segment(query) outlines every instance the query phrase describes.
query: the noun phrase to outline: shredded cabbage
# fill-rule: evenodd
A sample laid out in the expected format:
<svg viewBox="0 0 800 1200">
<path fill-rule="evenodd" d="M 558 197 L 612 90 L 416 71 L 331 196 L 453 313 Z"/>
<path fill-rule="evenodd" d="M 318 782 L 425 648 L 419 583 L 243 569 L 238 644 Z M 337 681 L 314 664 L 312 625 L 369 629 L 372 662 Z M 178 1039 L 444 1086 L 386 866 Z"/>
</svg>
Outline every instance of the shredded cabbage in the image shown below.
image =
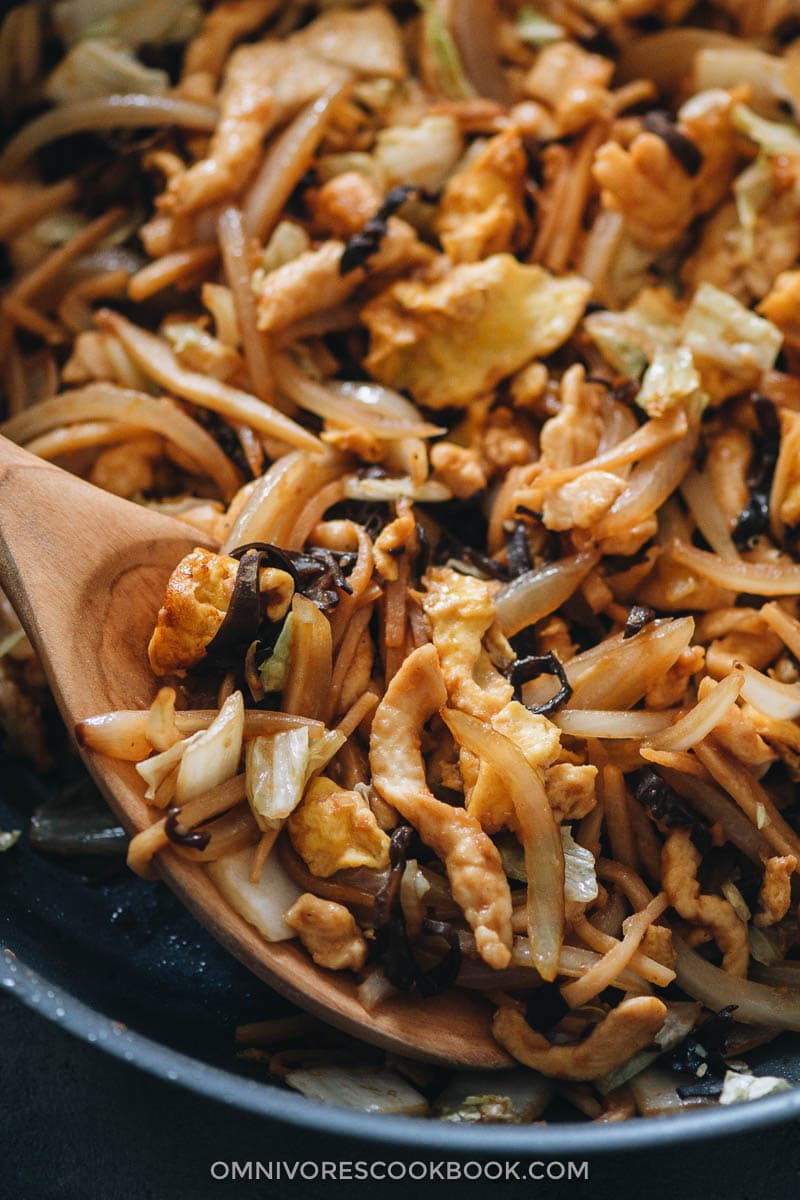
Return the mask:
<svg viewBox="0 0 800 1200">
<path fill-rule="evenodd" d="M 18 841 L 21 835 L 21 830 L 16 830 L 7 831 L 0 831 L 0 853 L 6 852 L 14 846 Z"/>
<path fill-rule="evenodd" d="M 134 48 L 146 44 L 188 41 L 196 33 L 202 18 L 202 7 L 193 0 L 85 0 L 84 0 L 61 0 L 53 6 L 53 18 L 56 29 L 64 40 L 72 44 L 83 38 L 103 36 L 114 37 Z"/>
<path fill-rule="evenodd" d="M 584 320 L 584 328 L 610 365 L 616 370 L 632 378 L 640 378 L 648 362 L 652 362 L 658 351 L 665 352 L 679 344 L 681 310 L 671 295 L 663 289 L 644 289 L 627 309 L 621 312 L 602 311 L 589 314 Z"/>
<path fill-rule="evenodd" d="M 782 345 L 783 335 L 772 323 L 750 311 L 729 294 L 708 283 L 703 283 L 697 290 L 685 315 L 681 331 L 681 343 L 692 352 L 696 369 L 700 371 L 704 387 L 717 402 L 757 384 L 762 374 L 772 368 Z"/>
<path fill-rule="evenodd" d="M 561 825 L 561 834 L 564 856 L 564 866 L 565 870 L 564 887 L 565 899 L 585 903 L 598 898 L 598 886 L 595 868 L 595 859 L 591 852 L 577 843 L 574 839 L 569 826 Z"/>
<path fill-rule="evenodd" d="M 700 386 L 700 377 L 695 369 L 692 354 L 686 347 L 680 346 L 672 350 L 658 349 L 644 375 L 636 402 L 652 417 L 662 416 L 695 394 Z"/>
<path fill-rule="evenodd" d="M 180 762 L 176 784 L 176 799 L 180 805 L 214 788 L 236 775 L 241 754 L 244 729 L 244 706 L 242 693 L 236 690 L 225 701 L 211 725 L 187 740 Z"/>
<path fill-rule="evenodd" d="M 132 93 L 162 95 L 168 91 L 170 82 L 166 72 L 145 67 L 123 43 L 103 38 L 90 38 L 77 43 L 61 61 L 46 81 L 44 89 L 47 97 L 57 103 L 94 99 L 110 95 Z"/>
<path fill-rule="evenodd" d="M 284 1080 L 287 1084 L 309 1098 L 369 1113 L 401 1114 L 409 1116 L 425 1116 L 428 1112 L 428 1102 L 400 1074 L 371 1066 L 347 1066 L 325 1065 L 289 1071 Z"/>
<path fill-rule="evenodd" d="M 293 619 L 290 611 L 285 620 L 283 626 L 273 649 L 272 655 L 263 662 L 259 668 L 259 672 L 265 692 L 282 692 L 286 685 L 292 644 Z"/>
<path fill-rule="evenodd" d="M 464 99 L 472 97 L 475 93 L 465 74 L 457 46 L 436 5 L 434 0 L 416 0 L 423 13 L 425 43 L 434 65 L 438 84 L 443 94 L 451 99 Z"/>
<path fill-rule="evenodd" d="M 508 1097 L 497 1094 L 467 1095 L 457 1108 L 445 1110 L 442 1114 L 442 1120 L 454 1123 L 517 1123 L 518 1119 L 513 1112 L 512 1100 Z"/>
<path fill-rule="evenodd" d="M 258 292 L 263 286 L 265 275 L 293 260 L 311 247 L 310 235 L 298 224 L 290 220 L 282 220 L 276 226 L 260 257 L 260 263 L 254 274 L 252 285 L 254 291 Z"/>
<path fill-rule="evenodd" d="M 519 38 L 528 44 L 539 48 L 558 41 L 566 36 L 566 32 L 563 27 L 553 22 L 536 8 L 527 6 L 520 10 L 516 23 L 516 31 Z"/>
<path fill-rule="evenodd" d="M 758 145 L 770 157 L 781 156 L 800 157 L 800 131 L 796 126 L 764 119 L 743 104 L 738 104 L 733 109 L 732 120 L 735 127 Z"/>
<path fill-rule="evenodd" d="M 751 957 L 757 962 L 765 966 L 772 966 L 781 961 L 785 956 L 785 951 L 778 934 L 772 931 L 764 930 L 754 925 L 750 925 L 748 929 L 748 937 Z"/>
<path fill-rule="evenodd" d="M 455 167 L 463 153 L 463 141 L 456 119 L 443 113 L 423 117 L 415 126 L 399 125 L 389 126 L 379 132 L 374 157 L 383 172 L 386 185 L 391 186 L 401 183 L 415 185 L 433 193 L 441 188 Z"/>
<path fill-rule="evenodd" d="M 586 903 L 597 898 L 598 888 L 594 857 L 590 851 L 576 843 L 568 826 L 563 824 L 560 828 L 564 857 L 564 891 L 565 899 Z M 496 842 L 501 858 L 503 868 L 508 878 L 517 882 L 527 882 L 523 848 L 516 839 L 509 837 L 499 837 Z"/>
<path fill-rule="evenodd" d="M 748 259 L 752 256 L 754 247 L 754 232 L 759 215 L 773 194 L 773 173 L 768 156 L 761 152 L 757 157 L 734 181 L 733 188 L 737 212 L 741 230 L 740 245 L 743 256 Z"/>
<path fill-rule="evenodd" d="M 725 1075 L 722 1092 L 719 1098 L 719 1104 L 726 1105 L 760 1099 L 764 1097 L 791 1089 L 791 1085 L 785 1078 L 773 1076 L 759 1076 L 728 1070 Z"/>
<path fill-rule="evenodd" d="M 335 731 L 327 731 L 318 739 L 310 741 L 307 726 L 269 736 L 256 737 L 246 744 L 246 781 L 247 797 L 261 830 L 276 829 L 298 806 L 308 783 L 314 774 L 324 768 L 345 742 L 344 735 Z"/>
</svg>

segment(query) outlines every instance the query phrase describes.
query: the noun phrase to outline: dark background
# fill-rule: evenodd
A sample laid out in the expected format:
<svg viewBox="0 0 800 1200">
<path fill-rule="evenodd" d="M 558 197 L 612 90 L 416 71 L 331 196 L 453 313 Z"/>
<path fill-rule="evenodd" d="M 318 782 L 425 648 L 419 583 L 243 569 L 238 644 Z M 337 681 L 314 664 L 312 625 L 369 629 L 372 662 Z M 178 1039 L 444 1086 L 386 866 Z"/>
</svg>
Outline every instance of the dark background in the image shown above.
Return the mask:
<svg viewBox="0 0 800 1200">
<path fill-rule="evenodd" d="M 592 1157 L 589 1183 L 450 1184 L 320 1183 L 213 1182 L 208 1171 L 214 1160 L 322 1159 L 403 1160 L 422 1156 L 305 1132 L 233 1110 L 151 1077 L 75 1039 L 8 996 L 0 996 L 0 1198 L 22 1200 L 225 1200 L 226 1196 L 307 1198 L 367 1195 L 388 1190 L 405 1196 L 448 1195 L 465 1190 L 474 1196 L 555 1197 L 667 1200 L 760 1200 L 796 1197 L 800 1178 L 800 1126 L 793 1124 L 728 1140 L 674 1147 L 667 1151 Z"/>
</svg>

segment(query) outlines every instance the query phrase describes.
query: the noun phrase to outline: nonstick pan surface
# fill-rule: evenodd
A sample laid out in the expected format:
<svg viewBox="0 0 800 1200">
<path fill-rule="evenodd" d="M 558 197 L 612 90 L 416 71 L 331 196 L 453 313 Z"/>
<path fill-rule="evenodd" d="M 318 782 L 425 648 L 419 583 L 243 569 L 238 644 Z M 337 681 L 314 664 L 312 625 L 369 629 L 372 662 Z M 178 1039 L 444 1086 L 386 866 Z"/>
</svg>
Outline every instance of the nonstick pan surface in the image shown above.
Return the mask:
<svg viewBox="0 0 800 1200">
<path fill-rule="evenodd" d="M 290 1006 L 218 946 L 162 884 L 138 880 L 119 862 L 46 856 L 31 848 L 24 833 L 17 845 L 0 857 L 0 987 L 81 1038 L 153 1074 L 243 1110 L 331 1134 L 412 1147 L 419 1151 L 503 1155 L 582 1155 L 643 1149 L 742 1132 L 800 1117 L 800 1088 L 753 1103 L 652 1120 L 635 1120 L 608 1126 L 569 1122 L 540 1126 L 461 1126 L 435 1121 L 365 1115 L 311 1101 L 265 1082 L 263 1072 L 235 1058 L 233 1035 L 236 1024 L 286 1014 Z M 26 828 L 28 816 L 43 786 L 28 772 L 7 760 L 0 762 L 0 829 Z M 752 1064 L 800 1085 L 800 1036 L 787 1035 L 749 1057 Z"/>
</svg>

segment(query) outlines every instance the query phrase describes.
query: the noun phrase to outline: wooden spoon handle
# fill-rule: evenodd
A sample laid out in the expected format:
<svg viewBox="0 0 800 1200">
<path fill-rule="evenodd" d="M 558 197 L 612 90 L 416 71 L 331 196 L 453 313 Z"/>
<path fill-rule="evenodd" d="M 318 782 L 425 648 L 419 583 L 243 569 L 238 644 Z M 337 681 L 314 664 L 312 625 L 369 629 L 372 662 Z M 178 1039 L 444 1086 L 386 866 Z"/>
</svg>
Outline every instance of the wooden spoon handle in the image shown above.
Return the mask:
<svg viewBox="0 0 800 1200">
<path fill-rule="evenodd" d="M 146 646 L 168 576 L 181 557 L 195 545 L 206 544 L 204 538 L 184 524 L 104 492 L 61 469 L 39 459 L 0 436 L 0 581 L 40 657 L 67 724 L 108 707 L 149 703 L 155 683 L 147 663 Z"/>
</svg>

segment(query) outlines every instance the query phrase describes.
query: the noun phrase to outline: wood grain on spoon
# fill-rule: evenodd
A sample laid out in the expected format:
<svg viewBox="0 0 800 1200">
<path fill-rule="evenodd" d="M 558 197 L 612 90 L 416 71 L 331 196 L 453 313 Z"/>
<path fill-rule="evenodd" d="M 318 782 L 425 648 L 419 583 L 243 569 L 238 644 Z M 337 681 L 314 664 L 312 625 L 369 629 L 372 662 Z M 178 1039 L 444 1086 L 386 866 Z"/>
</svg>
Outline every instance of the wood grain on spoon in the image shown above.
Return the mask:
<svg viewBox="0 0 800 1200">
<path fill-rule="evenodd" d="M 169 574 L 183 555 L 195 546 L 205 544 L 201 534 L 180 522 L 104 492 L 38 459 L 0 436 L 0 580 L 39 655 L 63 717 L 71 730 L 80 719 L 114 709 L 147 707 L 156 690 L 145 650 Z M 157 858 L 159 874 L 209 932 L 245 965 L 290 1000 L 349 1033 L 403 1054 L 446 1064 L 498 1068 L 511 1061 L 490 1035 L 490 1007 L 478 997 L 459 991 L 422 1002 L 415 998 L 392 999 L 368 1014 L 357 1000 L 353 977 L 319 970 L 295 943 L 268 943 L 224 901 L 202 868 L 165 849 Z M 132 765 L 82 750 L 86 764 L 113 809 L 130 834 L 151 825 L 154 815 L 141 796 L 141 782 Z"/>
</svg>

